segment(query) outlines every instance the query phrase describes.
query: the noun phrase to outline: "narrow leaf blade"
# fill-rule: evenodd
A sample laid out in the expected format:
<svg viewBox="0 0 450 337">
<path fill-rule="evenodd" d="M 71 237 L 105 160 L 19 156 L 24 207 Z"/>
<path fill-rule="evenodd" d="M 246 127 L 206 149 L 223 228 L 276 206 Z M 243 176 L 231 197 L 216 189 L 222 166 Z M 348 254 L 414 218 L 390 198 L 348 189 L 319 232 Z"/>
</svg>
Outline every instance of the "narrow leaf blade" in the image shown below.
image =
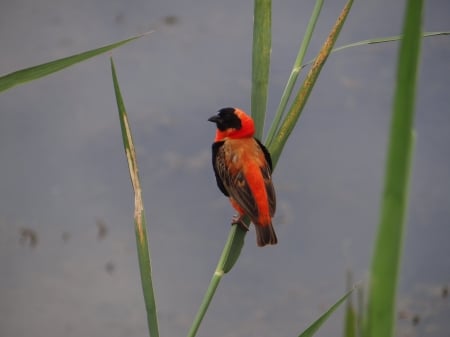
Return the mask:
<svg viewBox="0 0 450 337">
<path fill-rule="evenodd" d="M 298 336 L 300 337 L 310 337 L 314 335 L 317 331 L 335 311 L 346 299 L 350 296 L 354 289 L 352 289 L 343 296 L 333 305 L 323 314 L 315 321 L 303 332 Z"/>
<path fill-rule="evenodd" d="M 141 34 L 127 39 L 98 48 L 53 61 L 35 66 L 19 70 L 0 77 L 0 93 L 19 85 L 44 77 L 91 58 L 119 47 L 125 44 L 140 38 L 152 32 Z"/>
<path fill-rule="evenodd" d="M 413 127 L 417 72 L 420 50 L 423 0 L 408 0 L 406 7 L 403 30 L 403 38 L 401 42 L 397 66 L 397 79 L 394 100 L 386 165 L 385 178 L 380 214 L 380 220 L 372 262 L 368 302 L 366 336 L 370 337 L 381 336 L 390 337 L 394 335 L 395 323 L 395 306 L 397 282 L 400 266 L 401 255 L 408 196 L 409 181 L 414 143 Z"/>
<path fill-rule="evenodd" d="M 283 149 L 300 116 L 319 75 L 337 39 L 353 4 L 353 0 L 348 0 L 341 12 L 315 60 L 295 98 L 291 107 L 288 112 L 268 149 L 272 156 L 273 165 L 276 165 Z"/>
<path fill-rule="evenodd" d="M 355 337 L 358 335 L 356 334 L 357 328 L 357 319 L 356 312 L 352 302 L 350 298 L 347 304 L 345 315 L 345 323 L 343 336 L 346 337 Z"/>
<path fill-rule="evenodd" d="M 251 110 L 252 116 L 255 122 L 256 131 L 255 135 L 258 139 L 262 139 L 267 102 L 270 65 L 271 45 L 271 0 L 254 0 L 254 16 L 253 37 L 252 60 L 252 80 L 251 103 Z"/>
<path fill-rule="evenodd" d="M 266 139 L 266 146 L 270 146 L 274 136 L 279 127 L 286 110 L 287 104 L 292 94 L 293 89 L 295 85 L 302 66 L 303 61 L 308 47 L 310 43 L 314 29 L 318 20 L 323 4 L 324 0 L 317 0 L 311 16 L 304 36 L 301 44 L 289 78 L 285 87 L 273 121 Z"/>
<path fill-rule="evenodd" d="M 132 185 L 134 192 L 134 219 L 138 259 L 145 305 L 147 314 L 147 318 L 149 333 L 151 337 L 159 337 L 156 302 L 154 294 L 152 276 L 151 261 L 146 229 L 146 220 L 142 197 L 142 192 L 139 178 L 136 154 L 131 132 L 125 107 L 120 89 L 113 60 L 111 57 L 111 68 L 114 88 L 118 109 L 124 147 L 128 165 Z"/>
</svg>

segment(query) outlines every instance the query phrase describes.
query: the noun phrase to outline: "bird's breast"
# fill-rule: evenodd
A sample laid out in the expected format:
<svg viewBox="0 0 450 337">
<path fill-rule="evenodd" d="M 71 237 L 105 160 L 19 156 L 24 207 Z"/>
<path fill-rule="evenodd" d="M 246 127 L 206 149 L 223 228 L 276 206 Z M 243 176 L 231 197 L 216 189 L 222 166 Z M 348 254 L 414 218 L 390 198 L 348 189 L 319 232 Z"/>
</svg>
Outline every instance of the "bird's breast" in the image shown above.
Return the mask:
<svg viewBox="0 0 450 337">
<path fill-rule="evenodd" d="M 255 165 L 259 167 L 263 167 L 265 160 L 264 155 L 262 151 L 259 147 L 256 141 L 252 137 L 247 139 L 230 139 L 226 140 L 224 144 L 224 148 L 225 160 L 236 170 L 241 170 L 249 165 Z"/>
</svg>

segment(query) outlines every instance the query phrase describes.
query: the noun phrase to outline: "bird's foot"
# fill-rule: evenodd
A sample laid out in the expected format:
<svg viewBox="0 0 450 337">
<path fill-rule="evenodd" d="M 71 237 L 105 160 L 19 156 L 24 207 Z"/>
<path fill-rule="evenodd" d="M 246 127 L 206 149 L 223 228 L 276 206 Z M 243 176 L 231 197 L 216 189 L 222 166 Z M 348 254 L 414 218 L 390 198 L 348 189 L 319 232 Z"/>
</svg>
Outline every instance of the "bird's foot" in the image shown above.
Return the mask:
<svg viewBox="0 0 450 337">
<path fill-rule="evenodd" d="M 231 225 L 235 224 L 239 226 L 243 231 L 249 231 L 249 227 L 244 221 L 244 216 L 242 216 L 237 214 L 233 216 Z"/>
</svg>

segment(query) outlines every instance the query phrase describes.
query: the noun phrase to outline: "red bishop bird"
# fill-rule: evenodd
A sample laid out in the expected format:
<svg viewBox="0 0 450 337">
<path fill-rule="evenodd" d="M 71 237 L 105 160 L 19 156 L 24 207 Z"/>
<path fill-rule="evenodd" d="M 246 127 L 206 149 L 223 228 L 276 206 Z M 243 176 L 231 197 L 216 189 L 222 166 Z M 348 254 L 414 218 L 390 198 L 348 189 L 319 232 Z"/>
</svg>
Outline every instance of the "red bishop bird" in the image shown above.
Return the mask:
<svg viewBox="0 0 450 337">
<path fill-rule="evenodd" d="M 242 110 L 228 107 L 219 110 L 217 115 L 213 116 L 207 120 L 216 124 L 217 128 L 214 142 L 212 146 L 212 162 L 218 187 L 223 194 L 229 198 L 231 204 L 239 214 L 233 221 L 248 230 L 242 219 L 246 215 L 250 218 L 256 229 L 257 246 L 274 245 L 278 240 L 271 222 L 276 208 L 276 198 L 271 176 L 272 172 L 272 162 L 270 154 L 264 145 L 254 137 L 255 128 L 253 119 Z"/>
</svg>

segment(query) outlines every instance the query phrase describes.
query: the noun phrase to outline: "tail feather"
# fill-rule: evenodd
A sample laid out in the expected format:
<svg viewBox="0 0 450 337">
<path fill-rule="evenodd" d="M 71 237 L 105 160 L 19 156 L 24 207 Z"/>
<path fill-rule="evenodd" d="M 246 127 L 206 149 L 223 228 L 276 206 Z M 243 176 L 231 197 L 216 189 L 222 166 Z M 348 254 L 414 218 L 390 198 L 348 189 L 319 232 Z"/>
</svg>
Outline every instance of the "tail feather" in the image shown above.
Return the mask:
<svg viewBox="0 0 450 337">
<path fill-rule="evenodd" d="M 257 244 L 258 246 L 262 247 L 269 244 L 269 245 L 273 245 L 277 244 L 278 240 L 273 227 L 272 224 L 268 224 L 270 225 L 263 226 L 259 225 L 255 225 L 256 232 Z"/>
</svg>

